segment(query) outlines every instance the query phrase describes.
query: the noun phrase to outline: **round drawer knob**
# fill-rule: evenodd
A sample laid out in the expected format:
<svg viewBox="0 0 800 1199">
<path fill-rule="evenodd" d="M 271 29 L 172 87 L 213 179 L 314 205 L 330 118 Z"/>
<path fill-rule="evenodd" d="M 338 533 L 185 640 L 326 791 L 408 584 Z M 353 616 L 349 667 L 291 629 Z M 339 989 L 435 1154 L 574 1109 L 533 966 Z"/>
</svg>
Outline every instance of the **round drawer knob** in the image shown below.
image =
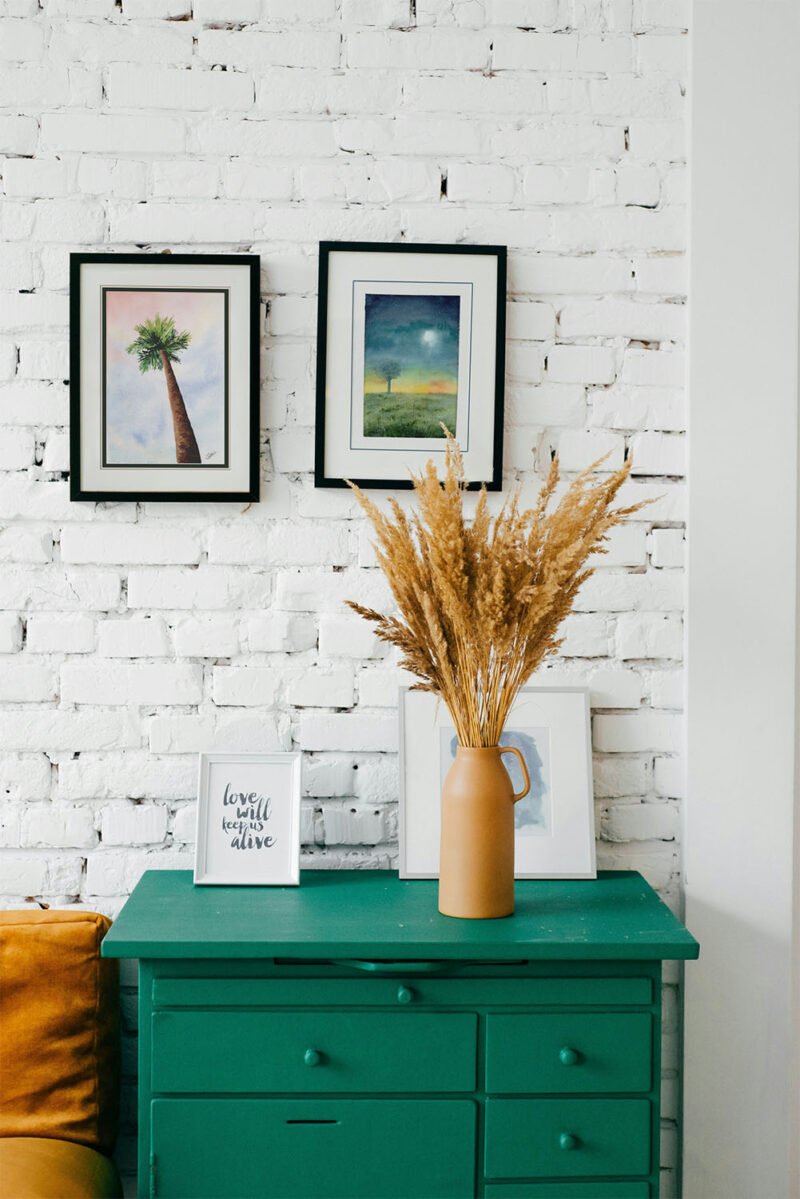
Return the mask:
<svg viewBox="0 0 800 1199">
<path fill-rule="evenodd" d="M 564 1132 L 560 1134 L 559 1141 L 560 1148 L 563 1150 L 574 1150 L 580 1148 L 580 1141 L 578 1137 L 573 1134 Z"/>
<path fill-rule="evenodd" d="M 398 1003 L 407 1004 L 411 1003 L 414 998 L 414 991 L 410 988 L 404 985 L 399 985 L 397 991 L 396 995 Z"/>
<path fill-rule="evenodd" d="M 323 1059 L 321 1052 L 312 1048 L 310 1048 L 305 1051 L 304 1058 L 304 1062 L 307 1066 L 312 1067 L 320 1065 Z"/>
<path fill-rule="evenodd" d="M 563 1047 L 560 1051 L 559 1056 L 560 1062 L 565 1066 L 575 1066 L 580 1060 L 580 1053 L 571 1047 Z"/>
</svg>

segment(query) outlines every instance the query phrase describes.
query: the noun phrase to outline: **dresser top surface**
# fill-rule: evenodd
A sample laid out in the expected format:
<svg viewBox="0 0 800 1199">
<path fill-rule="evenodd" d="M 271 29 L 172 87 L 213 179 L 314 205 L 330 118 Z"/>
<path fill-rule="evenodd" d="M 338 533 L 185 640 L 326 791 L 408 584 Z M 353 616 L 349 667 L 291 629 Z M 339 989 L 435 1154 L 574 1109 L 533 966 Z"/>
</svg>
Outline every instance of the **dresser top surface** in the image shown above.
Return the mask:
<svg viewBox="0 0 800 1199">
<path fill-rule="evenodd" d="M 402 880 L 392 871 L 303 871 L 299 887 L 195 886 L 190 871 L 150 871 L 144 874 L 103 942 L 104 956 L 172 959 L 335 958 L 517 960 L 637 960 L 688 959 L 698 957 L 698 943 L 637 872 L 601 872 L 595 880 L 518 880 L 515 885 L 515 915 L 497 920 L 459 920 L 438 914 L 436 881 Z"/>
</svg>

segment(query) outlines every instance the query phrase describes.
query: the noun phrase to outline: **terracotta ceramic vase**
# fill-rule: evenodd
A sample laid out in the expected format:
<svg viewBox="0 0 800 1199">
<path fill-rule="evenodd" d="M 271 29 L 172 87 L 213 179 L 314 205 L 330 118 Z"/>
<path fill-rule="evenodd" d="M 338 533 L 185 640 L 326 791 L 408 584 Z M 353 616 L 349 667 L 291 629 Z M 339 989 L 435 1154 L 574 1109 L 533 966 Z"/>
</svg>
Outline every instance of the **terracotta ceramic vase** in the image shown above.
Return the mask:
<svg viewBox="0 0 800 1199">
<path fill-rule="evenodd" d="M 445 915 L 469 919 L 496 918 L 512 914 L 514 909 L 514 804 L 529 792 L 530 781 L 524 757 L 516 747 L 464 748 L 459 746 L 453 763 L 445 779 L 442 793 L 439 892 L 439 911 Z M 506 753 L 517 755 L 523 774 L 525 788 L 516 794 L 501 755 Z"/>
</svg>

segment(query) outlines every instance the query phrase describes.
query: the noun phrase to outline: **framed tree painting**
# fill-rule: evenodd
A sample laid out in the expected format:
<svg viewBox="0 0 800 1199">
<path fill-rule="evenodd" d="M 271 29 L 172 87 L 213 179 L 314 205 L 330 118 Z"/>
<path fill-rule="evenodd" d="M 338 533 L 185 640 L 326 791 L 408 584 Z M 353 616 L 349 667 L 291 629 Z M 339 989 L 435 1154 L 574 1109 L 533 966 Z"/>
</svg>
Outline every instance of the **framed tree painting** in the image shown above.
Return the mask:
<svg viewBox="0 0 800 1199">
<path fill-rule="evenodd" d="M 455 436 L 463 452 L 469 486 L 500 490 L 502 481 L 503 398 L 506 280 L 506 248 L 497 246 L 321 242 L 319 264 L 315 482 L 318 487 L 345 486 L 348 479 L 363 487 L 410 488 L 409 474 L 445 453 L 445 428 Z"/>
<path fill-rule="evenodd" d="M 70 323 L 71 499 L 80 500 L 250 501 L 259 498 L 259 256 L 244 255 L 72 254 L 70 269 Z"/>
</svg>

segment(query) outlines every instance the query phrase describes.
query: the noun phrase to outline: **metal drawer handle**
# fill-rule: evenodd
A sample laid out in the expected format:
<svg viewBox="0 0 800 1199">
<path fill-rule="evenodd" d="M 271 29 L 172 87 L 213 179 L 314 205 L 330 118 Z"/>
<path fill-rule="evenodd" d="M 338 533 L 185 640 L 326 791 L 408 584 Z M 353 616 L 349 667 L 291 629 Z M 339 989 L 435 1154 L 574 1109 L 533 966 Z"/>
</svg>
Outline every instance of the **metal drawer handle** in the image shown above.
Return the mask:
<svg viewBox="0 0 800 1199">
<path fill-rule="evenodd" d="M 561 1064 L 565 1066 L 573 1066 L 578 1064 L 581 1059 L 581 1054 L 576 1050 L 570 1047 L 565 1046 L 560 1050 L 559 1057 Z"/>
<path fill-rule="evenodd" d="M 408 1004 L 412 1002 L 414 998 L 414 991 L 410 988 L 403 985 L 399 985 L 397 991 L 397 1001 L 402 1004 Z"/>
<path fill-rule="evenodd" d="M 323 1056 L 321 1052 L 312 1048 L 308 1048 L 304 1054 L 304 1064 L 310 1067 L 315 1067 L 321 1064 L 323 1060 Z"/>
<path fill-rule="evenodd" d="M 559 1141 L 560 1148 L 563 1150 L 574 1150 L 580 1148 L 581 1143 L 579 1138 L 573 1134 L 564 1132 L 560 1134 Z"/>
</svg>

